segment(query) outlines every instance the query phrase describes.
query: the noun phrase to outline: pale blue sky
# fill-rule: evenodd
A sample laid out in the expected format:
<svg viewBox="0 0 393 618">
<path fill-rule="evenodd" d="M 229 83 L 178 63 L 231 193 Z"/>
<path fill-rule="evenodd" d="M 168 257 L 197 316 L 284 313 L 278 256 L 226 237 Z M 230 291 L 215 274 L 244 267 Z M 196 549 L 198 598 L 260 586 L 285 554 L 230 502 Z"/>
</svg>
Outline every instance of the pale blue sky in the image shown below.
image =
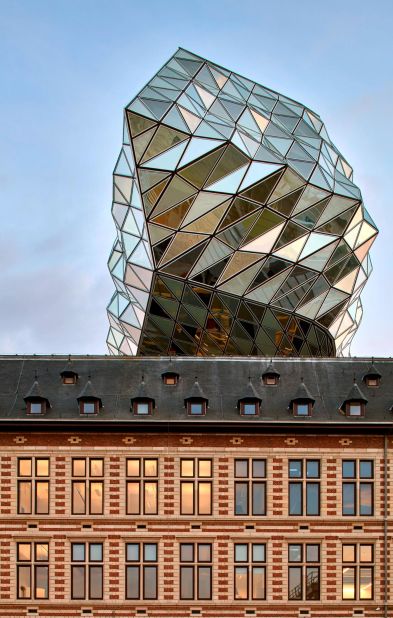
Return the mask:
<svg viewBox="0 0 393 618">
<path fill-rule="evenodd" d="M 105 307 L 114 289 L 105 265 L 115 233 L 110 213 L 112 170 L 121 144 L 122 108 L 180 45 L 308 105 L 321 115 L 334 142 L 352 165 L 366 205 L 381 231 L 371 252 L 375 270 L 363 293 L 364 319 L 352 346 L 352 355 L 391 356 L 393 349 L 392 307 L 393 303 L 393 229 L 390 185 L 392 181 L 393 3 L 388 0 L 353 0 L 322 3 L 314 1 L 214 0 L 192 2 L 145 0 L 0 0 L 0 198 L 1 202 L 0 353 L 106 353 L 107 321 Z"/>
</svg>

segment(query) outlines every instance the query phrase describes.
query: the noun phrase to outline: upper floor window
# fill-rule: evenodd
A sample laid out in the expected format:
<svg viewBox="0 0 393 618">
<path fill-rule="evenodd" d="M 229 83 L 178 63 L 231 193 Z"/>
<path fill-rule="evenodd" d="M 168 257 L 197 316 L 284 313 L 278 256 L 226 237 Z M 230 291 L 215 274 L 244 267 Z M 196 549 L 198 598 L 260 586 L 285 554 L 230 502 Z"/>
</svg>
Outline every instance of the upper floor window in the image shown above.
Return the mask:
<svg viewBox="0 0 393 618">
<path fill-rule="evenodd" d="M 32 458 L 18 458 L 18 465 L 17 498 L 18 506 L 18 514 L 49 514 L 49 458 Z"/>
<path fill-rule="evenodd" d="M 103 544 L 94 542 L 85 543 L 73 542 L 71 546 L 71 599 L 103 599 Z"/>
<path fill-rule="evenodd" d="M 345 405 L 345 411 L 347 416 L 356 417 L 364 416 L 365 410 L 365 406 L 364 402 L 360 401 L 348 401 Z"/>
<path fill-rule="evenodd" d="M 212 460 L 196 458 L 198 459 L 181 459 L 180 466 L 181 478 L 186 480 L 181 480 L 180 511 L 182 515 L 212 515 L 212 481 L 207 479 L 212 479 Z"/>
<path fill-rule="evenodd" d="M 237 459 L 234 464 L 235 468 L 235 515 L 265 515 L 266 513 L 266 475 L 266 460 L 262 459 Z"/>
<path fill-rule="evenodd" d="M 19 542 L 17 545 L 17 599 L 49 599 L 49 544 L 46 542 Z"/>
<path fill-rule="evenodd" d="M 39 400 L 37 401 L 27 401 L 26 406 L 27 404 L 27 413 L 32 414 L 41 414 L 45 413 L 47 408 L 46 401 L 44 400 Z"/>
<path fill-rule="evenodd" d="M 158 547 L 157 543 L 136 543 L 126 543 L 126 599 L 157 599 L 158 577 Z"/>
<path fill-rule="evenodd" d="M 77 383 L 78 378 L 78 374 L 75 372 L 71 370 L 65 370 L 61 373 L 62 383 L 65 385 L 72 385 Z"/>
<path fill-rule="evenodd" d="M 300 460 L 289 460 L 289 515 L 320 515 L 320 460 Z"/>
<path fill-rule="evenodd" d="M 263 379 L 264 386 L 265 385 L 270 386 L 274 386 L 278 384 L 279 382 L 279 378 L 278 374 L 265 374 L 262 379 Z"/>
<path fill-rule="evenodd" d="M 254 416 L 259 415 L 260 409 L 260 405 L 259 401 L 249 401 L 243 400 L 245 401 L 240 401 L 240 414 L 246 416 Z"/>
<path fill-rule="evenodd" d="M 188 400 L 187 403 L 187 413 L 192 416 L 205 415 L 206 413 L 206 401 L 204 400 Z"/>
<path fill-rule="evenodd" d="M 179 376 L 177 373 L 173 372 L 167 372 L 163 374 L 162 375 L 162 379 L 164 384 L 167 385 L 175 385 L 177 384 L 179 380 Z"/>
<path fill-rule="evenodd" d="M 90 414 L 97 414 L 99 410 L 99 402 L 100 401 L 91 399 L 92 400 L 81 400 L 80 403 L 80 413 L 83 414 L 89 415 Z"/>
<path fill-rule="evenodd" d="M 294 601 L 299 600 L 320 600 L 320 544 L 288 544 L 288 600 Z"/>
<path fill-rule="evenodd" d="M 342 596 L 343 600 L 361 600 L 366 599 L 371 600 L 374 596 L 373 592 L 374 584 L 374 547 L 370 544 L 346 544 L 342 544 Z"/>
<path fill-rule="evenodd" d="M 235 590 L 234 595 L 236 600 L 245 600 L 249 599 L 256 600 L 262 600 L 266 599 L 266 545 L 262 543 L 236 543 L 234 547 L 235 557 L 234 578 Z"/>
<path fill-rule="evenodd" d="M 372 460 L 342 460 L 342 476 L 343 480 L 342 487 L 342 515 L 363 515 L 365 516 L 373 515 L 374 505 L 374 466 Z"/>
<path fill-rule="evenodd" d="M 209 543 L 180 543 L 180 600 L 210 600 L 212 597 L 212 545 Z"/>
<path fill-rule="evenodd" d="M 305 402 L 297 401 L 293 403 L 293 412 L 294 416 L 311 416 L 312 412 L 312 406 L 311 402 Z"/>
<path fill-rule="evenodd" d="M 103 479 L 104 473 L 104 460 L 93 458 L 74 458 L 72 461 L 72 514 L 103 514 L 103 501 L 104 483 Z"/>
<path fill-rule="evenodd" d="M 157 514 L 158 510 L 158 459 L 149 459 L 133 458 L 127 460 L 127 514 L 146 515 Z"/>
<path fill-rule="evenodd" d="M 142 416 L 146 415 L 150 415 L 152 412 L 152 401 L 150 400 L 135 400 L 133 403 L 133 411 L 134 415 Z"/>
</svg>

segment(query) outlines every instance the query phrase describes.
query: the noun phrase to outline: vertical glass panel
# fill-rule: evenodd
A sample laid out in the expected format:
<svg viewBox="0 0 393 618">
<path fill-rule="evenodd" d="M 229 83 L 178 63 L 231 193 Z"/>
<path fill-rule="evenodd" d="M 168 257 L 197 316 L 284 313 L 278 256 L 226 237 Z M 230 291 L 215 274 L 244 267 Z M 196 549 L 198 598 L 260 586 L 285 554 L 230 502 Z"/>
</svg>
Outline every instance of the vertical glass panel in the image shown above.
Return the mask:
<svg viewBox="0 0 393 618">
<path fill-rule="evenodd" d="M 248 460 L 236 460 L 235 463 L 235 477 L 248 477 Z"/>
<path fill-rule="evenodd" d="M 204 567 L 198 566 L 198 599 L 211 599 L 211 567 Z"/>
<path fill-rule="evenodd" d="M 42 412 L 42 408 L 43 408 L 42 402 L 29 402 L 30 413 L 36 414 L 40 414 Z"/>
<path fill-rule="evenodd" d="M 103 514 L 103 482 L 90 482 L 90 514 Z"/>
<path fill-rule="evenodd" d="M 85 599 L 85 566 L 72 566 L 72 599 Z"/>
<path fill-rule="evenodd" d="M 349 599 L 355 599 L 355 567 L 343 567 L 343 593 L 342 595 L 344 600 Z"/>
<path fill-rule="evenodd" d="M 355 483 L 343 483 L 342 509 L 342 515 L 355 515 L 355 493 L 356 487 Z"/>
<path fill-rule="evenodd" d="M 252 558 L 253 562 L 265 562 L 266 554 L 265 556 L 266 546 L 263 544 L 253 544 L 252 547 Z"/>
<path fill-rule="evenodd" d="M 265 567 L 252 567 L 252 599 L 265 599 Z"/>
<path fill-rule="evenodd" d="M 180 599 L 194 599 L 193 578 L 194 568 L 191 566 L 182 566 L 180 570 Z"/>
<path fill-rule="evenodd" d="M 49 476 L 49 460 L 47 459 L 36 459 L 36 476 Z"/>
<path fill-rule="evenodd" d="M 91 599 L 101 599 L 103 595 L 103 579 L 102 577 L 103 571 L 101 566 L 89 566 L 89 574 L 90 582 L 89 580 L 90 596 Z"/>
<path fill-rule="evenodd" d="M 126 599 L 139 599 L 139 590 L 140 586 L 139 581 L 139 566 L 127 566 L 126 573 L 127 578 L 126 587 Z"/>
<path fill-rule="evenodd" d="M 49 555 L 49 547 L 48 543 L 36 543 L 35 546 L 35 560 L 38 561 L 48 561 Z"/>
<path fill-rule="evenodd" d="M 360 495 L 359 496 L 359 503 L 360 501 L 359 510 L 359 515 L 373 515 L 373 483 L 360 483 L 359 490 Z"/>
<path fill-rule="evenodd" d="M 235 547 L 235 561 L 238 562 L 247 562 L 248 560 L 248 545 L 246 544 L 236 544 Z"/>
<path fill-rule="evenodd" d="M 191 482 L 181 482 L 181 514 L 194 514 L 194 484 Z"/>
<path fill-rule="evenodd" d="M 72 507 L 73 514 L 85 514 L 86 510 L 86 489 L 85 482 L 75 482 L 75 480 L 72 484 Z"/>
<path fill-rule="evenodd" d="M 90 462 L 90 476 L 97 477 L 99 477 L 103 476 L 103 463 L 104 463 L 102 459 L 91 459 Z"/>
<path fill-rule="evenodd" d="M 27 599 L 31 598 L 31 566 L 18 566 L 18 598 L 23 598 Z"/>
<path fill-rule="evenodd" d="M 140 463 L 139 459 L 128 459 L 127 462 L 127 475 L 130 476 L 140 476 Z"/>
<path fill-rule="evenodd" d="M 144 560 L 147 561 L 157 561 L 157 544 L 155 543 L 153 544 L 148 543 L 144 544 Z"/>
<path fill-rule="evenodd" d="M 184 477 L 193 477 L 194 475 L 194 460 L 182 460 L 181 463 L 181 476 Z"/>
<path fill-rule="evenodd" d="M 36 481 L 36 514 L 49 514 L 49 483 L 46 481 Z"/>
<path fill-rule="evenodd" d="M 204 407 L 202 403 L 198 402 L 189 402 L 189 413 L 193 415 L 202 415 L 204 411 Z"/>
<path fill-rule="evenodd" d="M 139 543 L 128 543 L 127 546 L 127 555 L 126 557 L 127 561 L 139 561 Z"/>
<path fill-rule="evenodd" d="M 248 599 L 248 567 L 235 567 L 235 599 Z"/>
<path fill-rule="evenodd" d="M 212 464 L 211 460 L 199 460 L 198 463 L 198 475 L 201 477 L 211 477 L 212 475 Z"/>
<path fill-rule="evenodd" d="M 198 510 L 199 514 L 208 515 L 212 514 L 212 484 L 209 482 L 199 482 L 198 487 Z"/>
<path fill-rule="evenodd" d="M 266 511 L 265 500 L 265 483 L 254 482 L 252 485 L 252 515 L 265 515 Z"/>
<path fill-rule="evenodd" d="M 365 545 L 361 544 L 359 550 L 359 558 L 360 562 L 372 562 L 373 560 L 373 546 L 371 545 Z"/>
<path fill-rule="evenodd" d="M 193 562 L 194 558 L 194 548 L 193 544 L 186 544 L 182 543 L 180 549 L 180 558 L 181 562 Z"/>
<path fill-rule="evenodd" d="M 248 483 L 241 483 L 237 482 L 235 485 L 235 515 L 248 515 Z"/>
<path fill-rule="evenodd" d="M 373 462 L 371 461 L 365 460 L 361 460 L 359 463 L 359 474 L 360 478 L 373 478 Z"/>
<path fill-rule="evenodd" d="M 290 544 L 289 547 L 288 558 L 289 562 L 301 562 L 302 560 L 302 545 L 298 544 Z"/>
<path fill-rule="evenodd" d="M 307 483 L 306 492 L 307 490 L 306 513 L 308 515 L 319 515 L 320 506 L 319 501 L 320 503 L 320 487 L 319 483 Z"/>
<path fill-rule="evenodd" d="M 289 483 L 289 515 L 302 515 L 302 483 Z"/>
<path fill-rule="evenodd" d="M 18 561 L 31 561 L 31 544 L 29 543 L 18 543 L 18 555 L 17 557 Z"/>
<path fill-rule="evenodd" d="M 157 599 L 157 566 L 144 566 L 144 584 L 143 582 L 144 589 L 144 595 L 143 595 L 145 599 Z"/>
<path fill-rule="evenodd" d="M 31 476 L 32 474 L 32 463 L 31 459 L 19 459 L 18 464 L 18 475 L 21 476 Z"/>
<path fill-rule="evenodd" d="M 343 545 L 342 548 L 342 561 L 345 562 L 355 562 L 356 558 L 355 545 L 350 544 L 352 545 Z"/>
<path fill-rule="evenodd" d="M 158 473 L 158 461 L 155 459 L 145 459 L 144 462 L 144 475 L 148 477 L 157 477 Z"/>
<path fill-rule="evenodd" d="M 315 544 L 307 544 L 306 549 L 306 561 L 309 562 L 319 562 L 319 545 Z"/>
<path fill-rule="evenodd" d="M 360 593 L 360 599 L 373 599 L 373 571 L 372 567 L 360 567 L 359 581 Z"/>
<path fill-rule="evenodd" d="M 140 482 L 127 482 L 127 514 L 140 514 Z"/>
<path fill-rule="evenodd" d="M 355 478 L 356 474 L 355 461 L 353 460 L 342 461 L 342 474 L 343 478 Z"/>
<path fill-rule="evenodd" d="M 301 478 L 302 476 L 302 461 L 300 460 L 290 460 L 289 463 L 289 477 L 292 478 Z"/>
<path fill-rule="evenodd" d="M 72 472 L 73 476 L 85 476 L 86 474 L 86 463 L 85 459 L 74 459 L 72 463 Z"/>
<path fill-rule="evenodd" d="M 35 598 L 47 599 L 49 595 L 49 571 L 48 566 L 35 566 Z"/>
<path fill-rule="evenodd" d="M 95 402 L 91 401 L 81 401 L 82 409 L 83 413 L 86 414 L 94 414 L 96 410 L 95 406 Z"/>
<path fill-rule="evenodd" d="M 145 514 L 157 514 L 157 482 L 144 482 L 144 510 Z"/>
<path fill-rule="evenodd" d="M 85 544 L 73 543 L 72 546 L 72 561 L 85 561 Z"/>
<path fill-rule="evenodd" d="M 309 404 L 307 403 L 303 403 L 295 402 L 295 412 L 297 416 L 308 416 L 309 414 Z"/>
<path fill-rule="evenodd" d="M 102 543 L 90 543 L 89 548 L 89 557 L 90 561 L 102 561 L 103 559 L 103 547 Z"/>
<path fill-rule="evenodd" d="M 289 600 L 302 600 L 302 580 L 301 582 L 302 568 L 300 567 L 289 567 L 288 580 L 288 596 Z"/>
<path fill-rule="evenodd" d="M 254 459 L 252 462 L 252 476 L 255 478 L 264 478 L 266 475 L 266 461 L 264 460 L 260 460 Z"/>
<path fill-rule="evenodd" d="M 306 600 L 319 600 L 320 596 L 320 584 L 319 567 L 306 567 Z"/>
<path fill-rule="evenodd" d="M 18 514 L 30 514 L 31 512 L 32 495 L 31 488 L 31 481 L 18 481 Z"/>
<path fill-rule="evenodd" d="M 149 403 L 147 402 L 136 402 L 135 405 L 135 413 L 139 415 L 148 415 L 149 413 Z"/>
<path fill-rule="evenodd" d="M 306 474 L 307 478 L 319 478 L 320 476 L 320 464 L 319 460 L 307 460 L 306 465 Z"/>
<path fill-rule="evenodd" d="M 255 415 L 258 413 L 257 404 L 255 403 L 244 403 L 242 407 L 243 414 L 246 415 Z"/>
<path fill-rule="evenodd" d="M 211 562 L 211 545 L 209 544 L 198 544 L 198 561 L 201 562 Z"/>
</svg>

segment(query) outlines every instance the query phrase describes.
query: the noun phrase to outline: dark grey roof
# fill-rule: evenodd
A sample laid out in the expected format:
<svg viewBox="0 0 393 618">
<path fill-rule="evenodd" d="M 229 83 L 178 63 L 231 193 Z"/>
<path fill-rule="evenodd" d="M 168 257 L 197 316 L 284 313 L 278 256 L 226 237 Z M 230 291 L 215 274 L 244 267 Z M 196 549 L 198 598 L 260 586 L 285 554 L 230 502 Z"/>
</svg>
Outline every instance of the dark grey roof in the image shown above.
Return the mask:
<svg viewBox="0 0 393 618">
<path fill-rule="evenodd" d="M 150 391 L 146 386 L 146 384 L 143 375 L 142 378 L 140 382 L 136 391 L 131 398 L 131 404 L 135 401 L 141 400 L 152 401 L 153 405 L 153 409 L 155 406 L 155 400 Z"/>
<path fill-rule="evenodd" d="M 71 421 L 79 424 L 109 422 L 117 423 L 126 422 L 131 426 L 141 423 L 145 425 L 160 422 L 167 424 L 183 422 L 188 425 L 197 424 L 184 408 L 184 402 L 194 391 L 195 376 L 198 376 L 199 389 L 210 404 L 204 419 L 198 419 L 198 429 L 205 423 L 236 423 L 239 427 L 253 423 L 278 426 L 284 423 L 296 424 L 331 423 L 352 427 L 372 423 L 393 423 L 393 415 L 390 411 L 393 401 L 393 359 L 374 359 L 374 364 L 383 376 L 380 386 L 367 392 L 368 404 L 364 417 L 345 417 L 340 410 L 355 376 L 359 382 L 371 363 L 371 359 L 330 358 L 326 359 L 286 358 L 274 358 L 274 366 L 280 374 L 280 383 L 273 388 L 264 385 L 261 378 L 266 366 L 266 359 L 254 357 L 177 357 L 173 363 L 180 378 L 175 388 L 164 384 L 161 377 L 169 362 L 169 357 L 129 357 L 73 356 L 73 364 L 82 385 L 87 383 L 91 371 L 94 394 L 102 400 L 103 407 L 98 416 L 89 418 L 81 417 L 76 401 L 80 391 L 80 385 L 63 385 L 58 375 L 67 363 L 67 356 L 49 356 L 0 356 L 0 422 L 8 420 L 27 422 L 24 395 L 30 390 L 35 369 L 38 373 L 40 389 L 52 404 L 44 418 L 32 419 L 29 423 L 60 421 Z M 312 418 L 296 418 L 288 408 L 288 404 L 297 392 L 302 377 L 315 401 Z M 155 399 L 156 407 L 152 415 L 141 418 L 130 413 L 130 400 L 139 389 L 142 374 L 144 375 L 147 389 Z M 249 377 L 262 400 L 260 417 L 244 417 L 239 414 L 237 403 L 244 393 Z"/>
<path fill-rule="evenodd" d="M 293 403 L 297 401 L 308 401 L 312 403 L 313 404 L 315 403 L 315 399 L 310 393 L 307 387 L 304 382 L 302 377 L 297 389 L 294 395 L 290 401 L 289 404 L 289 408 L 292 409 L 293 407 Z"/>
<path fill-rule="evenodd" d="M 358 383 L 354 382 L 346 397 L 343 401 L 340 407 L 343 411 L 345 409 L 345 405 L 347 402 L 356 401 L 360 401 L 366 404 L 368 403 L 368 399 L 364 396 L 357 384 Z"/>
<path fill-rule="evenodd" d="M 262 374 L 262 377 L 270 375 L 280 377 L 280 375 L 279 373 L 274 366 L 272 362 L 271 361 L 265 370 Z"/>
<path fill-rule="evenodd" d="M 238 399 L 238 407 L 239 405 L 241 400 L 256 400 L 260 402 L 262 401 L 262 398 L 256 390 L 253 385 L 251 379 L 249 379 L 246 385 L 243 389 Z"/>
<path fill-rule="evenodd" d="M 99 404 L 101 408 L 102 406 L 102 400 L 98 394 L 96 392 L 93 386 L 91 381 L 90 376 L 89 376 L 87 381 L 81 392 L 79 394 L 77 398 L 77 401 L 90 399 L 94 399 L 99 401 Z"/>
<path fill-rule="evenodd" d="M 188 391 L 184 399 L 185 405 L 187 401 L 187 400 L 200 399 L 205 400 L 208 404 L 208 398 L 205 394 L 200 385 L 197 377 L 196 376 L 194 382 L 192 386 Z"/>
</svg>

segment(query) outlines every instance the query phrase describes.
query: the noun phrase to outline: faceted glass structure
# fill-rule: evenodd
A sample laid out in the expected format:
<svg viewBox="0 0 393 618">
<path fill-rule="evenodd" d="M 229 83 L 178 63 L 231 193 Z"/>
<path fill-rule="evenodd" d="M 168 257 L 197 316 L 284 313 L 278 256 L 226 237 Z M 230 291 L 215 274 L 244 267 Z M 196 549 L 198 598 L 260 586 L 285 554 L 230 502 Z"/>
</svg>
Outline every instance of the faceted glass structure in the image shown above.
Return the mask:
<svg viewBox="0 0 393 618">
<path fill-rule="evenodd" d="M 360 191 L 353 181 L 351 168 L 330 139 L 319 116 L 301 104 L 180 48 L 125 109 L 123 145 L 114 171 L 112 211 L 118 234 L 108 264 L 116 289 L 108 308 L 110 327 L 107 343 L 112 354 L 130 354 L 335 356 L 346 352 L 362 316 L 360 294 L 372 269 L 368 253 L 378 230 L 363 204 Z"/>
</svg>

